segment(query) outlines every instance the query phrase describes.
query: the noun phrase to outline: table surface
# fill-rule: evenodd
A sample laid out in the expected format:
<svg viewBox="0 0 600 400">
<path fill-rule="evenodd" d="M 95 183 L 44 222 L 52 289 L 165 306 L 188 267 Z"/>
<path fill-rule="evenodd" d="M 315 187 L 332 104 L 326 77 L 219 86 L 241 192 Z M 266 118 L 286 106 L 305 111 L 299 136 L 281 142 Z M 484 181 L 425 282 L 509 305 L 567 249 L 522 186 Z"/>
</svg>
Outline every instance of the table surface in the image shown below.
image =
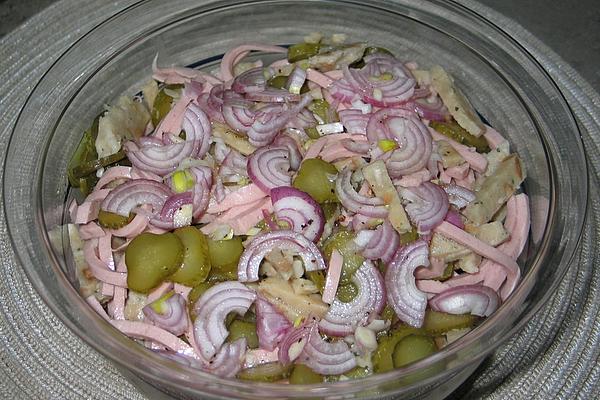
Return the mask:
<svg viewBox="0 0 600 400">
<path fill-rule="evenodd" d="M 530 31 L 561 56 L 583 76 L 596 90 L 600 91 L 600 31 L 600 2 L 596 0 L 579 0 L 575 1 L 553 0 L 479 0 L 480 2 L 513 19 Z M 29 17 L 51 5 L 56 0 L 0 0 L 0 37 L 8 33 L 22 23 Z"/>
</svg>

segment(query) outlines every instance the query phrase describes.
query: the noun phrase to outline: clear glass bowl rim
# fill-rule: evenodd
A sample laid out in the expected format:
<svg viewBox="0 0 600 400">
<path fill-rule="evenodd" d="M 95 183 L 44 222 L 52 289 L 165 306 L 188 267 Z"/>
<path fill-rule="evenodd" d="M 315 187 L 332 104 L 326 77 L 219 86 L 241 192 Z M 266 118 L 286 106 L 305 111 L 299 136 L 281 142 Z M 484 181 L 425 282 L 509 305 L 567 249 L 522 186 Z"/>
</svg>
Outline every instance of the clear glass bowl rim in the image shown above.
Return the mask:
<svg viewBox="0 0 600 400">
<path fill-rule="evenodd" d="M 52 294 L 47 292 L 31 264 L 26 262 L 29 258 L 25 250 L 16 244 L 18 235 L 11 235 L 11 240 L 18 256 L 29 278 L 46 303 L 60 318 L 75 333 L 98 351 L 114 361 L 128 368 L 133 369 L 136 373 L 149 379 L 155 379 L 168 386 L 172 386 L 174 380 L 179 382 L 193 376 L 201 380 L 215 380 L 215 377 L 204 374 L 200 372 L 194 373 L 171 362 L 163 363 L 158 356 L 144 354 L 153 365 L 159 364 L 168 365 L 168 369 L 163 376 L 149 375 L 146 370 L 137 368 L 125 360 L 106 350 L 104 346 L 91 340 L 86 333 L 82 331 L 70 321 L 71 316 L 64 314 L 63 310 L 57 307 Z M 462 340 L 448 347 L 429 359 L 415 364 L 405 370 L 392 372 L 371 377 L 366 380 L 356 381 L 361 387 L 368 386 L 373 386 L 380 382 L 403 377 L 408 377 L 418 371 L 425 366 L 447 357 L 451 357 L 454 352 L 469 345 L 480 337 L 471 336 L 470 340 Z M 146 0 L 137 3 L 114 16 L 95 28 L 72 46 L 80 46 L 95 35 L 102 29 L 106 29 L 119 18 L 140 9 L 154 0 Z M 522 320 L 506 331 L 503 337 L 505 339 L 522 326 L 541 306 L 551 293 L 547 293 L 541 301 L 530 309 Z M 29 105 L 31 99 L 40 89 L 42 82 L 58 69 L 60 65 L 68 61 L 69 50 L 60 57 L 33 91 L 32 95 L 28 101 Z M 584 220 L 580 220 L 570 230 L 575 232 L 569 251 L 573 253 L 579 241 Z M 8 225 L 10 232 L 18 232 L 15 228 L 18 219 L 10 213 L 9 202 L 5 201 L 4 205 L 9 224 Z M 234 389 L 248 386 L 248 383 L 226 380 L 219 380 L 220 385 Z M 19 116 L 19 120 L 11 138 L 9 150 L 14 147 L 14 139 L 21 130 L 25 113 Z M 573 254 L 566 254 L 564 258 L 565 264 L 561 266 L 562 272 L 558 274 L 554 287 L 558 284 L 559 279 L 566 271 L 568 262 Z M 134 355 L 140 355 L 138 349 L 130 349 L 123 340 L 120 344 L 124 352 Z M 327 389 L 329 394 L 335 385 L 311 386 L 311 391 L 317 392 L 322 389 Z M 504 316 L 500 312 L 490 318 L 485 325 L 490 326 Z M 276 385 L 251 383 L 253 387 L 263 387 L 272 390 L 278 386 Z M 573 120 L 572 124 L 576 137 L 579 136 L 574 119 L 572 115 L 565 117 Z M 96 319 L 101 324 L 98 317 L 91 311 L 85 318 Z M 448 7 L 461 8 L 459 4 L 450 2 Z M 569 109 L 566 103 L 556 88 L 565 109 Z M 297 387 L 298 394 L 307 388 Z M 499 344 L 499 343 L 487 350 L 485 355 Z M 6 178 L 4 184 L 5 194 L 7 187 Z M 481 16 L 477 15 L 480 20 L 487 23 Z M 198 385 L 196 390 L 202 390 L 202 386 Z M 581 141 L 579 140 L 578 146 L 582 149 Z M 533 63 L 536 61 L 526 54 Z M 557 218 L 558 214 L 554 213 L 553 218 Z M 227 3 L 236 4 L 235 0 Z M 580 149 L 582 157 L 586 156 Z M 5 169 L 9 164 L 8 157 Z M 346 384 L 345 387 L 351 387 L 351 384 Z M 538 66 L 542 72 L 544 67 Z M 544 73 L 550 82 L 550 77 Z M 587 176 L 587 170 L 584 165 L 585 172 Z M 587 197 L 585 207 L 587 209 Z M 463 365 L 457 365 L 457 369 Z M 72 297 L 73 293 L 68 295 Z M 24 109 L 28 108 L 27 104 Z"/>
</svg>

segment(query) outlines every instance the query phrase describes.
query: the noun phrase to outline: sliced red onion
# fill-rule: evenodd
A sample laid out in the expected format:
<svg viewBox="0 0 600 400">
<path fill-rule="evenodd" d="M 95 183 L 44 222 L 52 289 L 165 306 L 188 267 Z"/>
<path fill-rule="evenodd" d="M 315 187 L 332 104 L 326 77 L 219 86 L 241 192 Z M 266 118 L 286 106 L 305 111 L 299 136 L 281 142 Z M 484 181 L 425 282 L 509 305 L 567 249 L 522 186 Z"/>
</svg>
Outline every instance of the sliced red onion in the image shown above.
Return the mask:
<svg viewBox="0 0 600 400">
<path fill-rule="evenodd" d="M 272 304 L 262 297 L 258 296 L 255 303 L 257 334 L 260 348 L 272 351 L 277 347 L 282 340 L 293 327 L 287 318 L 276 309 Z"/>
<path fill-rule="evenodd" d="M 234 312 L 240 315 L 244 315 L 255 300 L 257 293 L 238 282 L 234 281 L 228 281 L 215 285 L 207 290 L 194 305 L 193 311 L 196 316 L 194 323 L 194 339 L 202 355 L 206 360 L 210 360 L 219 350 L 225 341 L 229 333 L 225 325 L 225 319 L 229 313 Z"/>
<path fill-rule="evenodd" d="M 316 242 L 320 239 L 324 228 L 325 218 L 321 207 L 310 195 L 291 186 L 282 186 L 271 189 L 270 194 L 274 212 L 278 221 L 283 221 L 289 224 L 289 229 L 302 234 L 311 241 Z"/>
<path fill-rule="evenodd" d="M 306 70 L 305 70 L 298 66 L 296 66 L 290 74 L 286 83 L 286 87 L 290 93 L 296 94 L 300 94 L 301 89 L 306 80 L 307 76 Z"/>
<path fill-rule="evenodd" d="M 414 102 L 414 110 L 421 118 L 426 119 L 432 121 L 445 121 L 450 118 L 450 114 L 446 107 L 438 96 L 436 96 L 434 101 L 432 102 L 427 101 L 427 99 L 423 98 L 416 99 Z"/>
<path fill-rule="evenodd" d="M 172 294 L 168 299 L 159 299 L 150 304 L 145 306 L 142 310 L 145 316 L 157 326 L 170 332 L 176 336 L 180 336 L 186 331 L 188 326 L 186 300 L 179 294 Z"/>
<path fill-rule="evenodd" d="M 339 173 L 336 182 L 336 193 L 342 205 L 349 210 L 366 216 L 378 218 L 385 218 L 388 214 L 388 210 L 384 203 L 381 199 L 374 197 L 373 198 L 361 195 L 354 189 L 351 183 L 352 170 L 346 169 Z"/>
<path fill-rule="evenodd" d="M 223 102 L 222 111 L 225 121 L 230 127 L 239 132 L 244 133 L 248 131 L 256 119 L 257 114 L 253 109 L 254 103 L 248 100 L 246 100 L 240 95 L 232 91 L 225 90 L 223 97 L 224 101 Z"/>
<path fill-rule="evenodd" d="M 466 207 L 470 203 L 475 200 L 476 196 L 474 192 L 464 187 L 452 183 L 444 188 L 448 196 L 449 203 L 455 206 L 459 209 Z"/>
<path fill-rule="evenodd" d="M 342 340 L 336 340 L 329 342 L 324 340 L 319 333 L 318 329 L 315 325 L 310 333 L 308 341 L 304 347 L 303 351 L 297 362 L 306 365 L 315 372 L 324 375 L 337 375 L 342 374 L 354 368 L 357 364 L 354 355 L 350 350 L 347 344 Z"/>
<path fill-rule="evenodd" d="M 472 285 L 457 286 L 446 290 L 430 299 L 429 303 L 433 310 L 439 311 L 452 314 L 470 314 L 482 317 L 487 317 L 497 310 L 502 301 L 495 290 L 483 285 L 476 284 Z"/>
<path fill-rule="evenodd" d="M 387 292 L 387 303 L 393 308 L 399 319 L 414 327 L 421 327 L 424 319 L 427 302 L 427 295 L 416 288 L 414 272 L 418 266 L 429 266 L 429 251 L 427 241 L 420 239 L 404 247 L 395 255 L 394 259 L 388 266 L 385 276 L 385 280 Z"/>
<path fill-rule="evenodd" d="M 243 362 L 247 347 L 247 342 L 246 338 L 241 338 L 231 343 L 225 343 L 220 350 L 205 368 L 206 370 L 214 375 L 224 378 L 234 378 L 242 368 Z"/>
<path fill-rule="evenodd" d="M 161 145 L 146 142 L 139 145 L 134 142 L 126 142 L 123 146 L 127 154 L 128 158 L 134 166 L 142 170 L 152 172 L 157 174 L 163 176 L 173 171 L 184 159 L 197 156 L 199 150 L 201 146 L 202 142 L 198 141 L 187 141 L 165 145 Z"/>
<path fill-rule="evenodd" d="M 191 167 L 190 172 L 194 175 L 195 181 L 193 193 L 193 218 L 196 220 L 200 218 L 207 208 L 210 200 L 210 195 L 213 181 L 211 168 L 205 166 Z"/>
<path fill-rule="evenodd" d="M 282 365 L 286 366 L 297 359 L 301 354 L 308 340 L 308 336 L 310 335 L 313 324 L 306 323 L 297 328 L 290 329 L 282 339 L 279 345 L 278 358 Z"/>
<path fill-rule="evenodd" d="M 459 213 L 453 209 L 449 209 L 444 219 L 446 221 L 452 224 L 461 229 L 464 229 L 465 226 L 463 221 Z"/>
<path fill-rule="evenodd" d="M 298 148 L 298 144 L 293 138 L 288 135 L 280 134 L 275 139 L 273 142 L 273 145 L 278 147 L 285 146 L 289 151 L 290 158 L 289 159 L 290 164 L 290 168 L 295 171 L 299 169 L 302 159 L 302 154 Z"/>
<path fill-rule="evenodd" d="M 344 148 L 349 151 L 359 154 L 365 155 L 369 154 L 370 146 L 368 142 L 363 142 L 357 141 L 353 139 L 348 138 L 346 139 L 342 139 L 341 143 Z"/>
<path fill-rule="evenodd" d="M 281 186 L 289 186 L 291 183 L 291 176 L 290 171 L 291 167 L 289 150 L 285 147 L 261 147 L 247 157 L 247 171 L 249 176 L 257 186 L 267 193 L 273 188 Z"/>
<path fill-rule="evenodd" d="M 382 54 L 375 54 L 365 57 L 365 66 L 359 70 L 343 67 L 344 78 L 353 89 L 360 94 L 363 100 L 368 103 L 378 107 L 385 107 L 396 106 L 405 102 L 413 96 L 416 82 L 410 73 L 403 64 L 393 57 Z"/>
<path fill-rule="evenodd" d="M 400 246 L 400 239 L 396 231 L 390 223 L 386 219 L 383 224 L 377 227 L 372 237 L 366 246 L 362 251 L 362 255 L 366 258 L 373 260 L 380 259 L 386 264 L 389 264 L 392 260 L 396 252 Z"/>
<path fill-rule="evenodd" d="M 448 211 L 449 207 L 448 197 L 445 191 L 439 186 L 430 182 L 422 182 L 419 186 L 407 188 L 401 188 L 400 193 L 403 198 L 411 202 L 405 208 L 412 222 L 417 225 L 418 234 L 427 234 L 444 220 Z"/>
<path fill-rule="evenodd" d="M 221 111 L 221 105 L 216 109 L 211 106 L 209 101 L 210 97 L 210 93 L 203 93 L 198 97 L 197 102 L 198 106 L 205 112 L 211 121 L 216 121 L 221 123 L 225 123 L 225 121 Z"/>
<path fill-rule="evenodd" d="M 351 103 L 354 98 L 358 97 L 357 93 L 349 83 L 343 78 L 333 82 L 328 89 L 330 95 L 335 99 L 341 102 L 346 103 Z"/>
<path fill-rule="evenodd" d="M 175 218 L 177 212 L 186 205 L 192 205 L 194 196 L 192 192 L 175 193 L 168 198 L 167 198 L 158 216 L 151 219 L 150 223 L 155 226 L 164 229 L 175 229 L 173 228 L 184 226 L 176 223 Z M 190 216 L 190 220 L 188 224 L 191 223 L 191 214 Z"/>
<path fill-rule="evenodd" d="M 245 97 L 246 99 L 258 102 L 273 103 L 280 103 L 295 102 L 300 101 L 301 97 L 299 94 L 289 92 L 288 90 L 276 88 L 269 87 L 264 90 L 259 92 L 246 93 Z"/>
<path fill-rule="evenodd" d="M 142 179 L 133 179 L 123 183 L 112 190 L 103 201 L 101 205 L 101 209 L 117 214 L 128 217 L 130 213 L 139 206 L 147 204 L 151 206 L 153 212 L 158 213 L 162 208 L 165 202 L 172 194 L 171 190 L 164 184 L 152 180 Z"/>
<path fill-rule="evenodd" d="M 345 303 L 336 298 L 331 305 L 328 311 L 320 322 L 319 327 L 321 331 L 329 335 L 336 336 L 345 336 L 351 334 L 357 326 L 363 326 L 367 325 L 371 316 L 379 313 L 384 309 L 386 295 L 384 282 L 380 272 L 371 261 L 365 261 L 362 265 L 355 273 L 351 280 L 359 292 L 351 302 Z"/>
<path fill-rule="evenodd" d="M 192 103 L 188 105 L 184 117 L 182 127 L 186 134 L 186 141 L 200 142 L 200 146 L 197 152 L 194 156 L 200 158 L 202 158 L 208 151 L 210 145 L 211 125 L 207 116 L 200 107 Z"/>
<path fill-rule="evenodd" d="M 257 118 L 248 132 L 249 141 L 253 145 L 259 147 L 267 145 L 276 137 L 280 130 L 284 128 L 287 123 L 312 101 L 312 97 L 310 95 L 306 95 L 301 98 L 298 104 L 294 105 L 291 109 L 281 111 L 263 111 L 266 109 L 262 109 Z"/>
<path fill-rule="evenodd" d="M 261 263 L 266 254 L 276 248 L 283 250 L 289 250 L 298 253 L 304 264 L 305 271 L 323 270 L 327 268 L 322 255 L 316 245 L 303 235 L 290 230 L 278 230 L 257 235 L 245 249 L 238 263 L 238 278 L 240 282 L 254 282 L 259 280 L 258 272 Z"/>
<path fill-rule="evenodd" d="M 265 90 L 267 82 L 262 67 L 254 68 L 245 71 L 236 77 L 233 82 L 231 88 L 236 92 L 241 94 L 246 93 L 260 92 Z"/>
<path fill-rule="evenodd" d="M 338 114 L 340 121 L 343 125 L 348 133 L 362 134 L 367 135 L 367 127 L 371 114 L 366 112 L 366 114 L 359 110 L 355 109 L 346 109 L 338 112 Z"/>
</svg>

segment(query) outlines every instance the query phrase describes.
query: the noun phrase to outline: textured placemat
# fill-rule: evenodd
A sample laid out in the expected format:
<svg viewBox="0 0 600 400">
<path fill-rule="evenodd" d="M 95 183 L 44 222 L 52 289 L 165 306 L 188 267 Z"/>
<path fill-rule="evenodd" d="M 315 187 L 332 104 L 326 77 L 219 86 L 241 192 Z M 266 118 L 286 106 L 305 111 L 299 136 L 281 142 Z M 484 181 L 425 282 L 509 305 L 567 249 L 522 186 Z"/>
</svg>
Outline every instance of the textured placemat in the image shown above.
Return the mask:
<svg viewBox="0 0 600 400">
<path fill-rule="evenodd" d="M 545 46 L 515 23 L 479 4 L 465 0 L 464 4 L 496 23 L 518 40 L 541 62 L 563 91 L 581 125 L 593 175 L 590 213 L 579 256 L 563 281 L 558 291 L 541 311 L 523 330 L 495 352 L 452 397 L 459 398 L 478 398 L 501 399 L 596 398 L 599 388 L 600 368 L 598 364 L 600 352 L 600 271 L 597 244 L 600 236 L 600 204 L 597 179 L 600 167 L 600 97 L 574 70 Z M 5 218 L 0 207 L 0 397 L 16 399 L 146 399 L 153 394 L 142 394 L 139 386 L 133 386 L 119 370 L 70 332 L 50 311 L 33 290 L 20 266 L 16 262 L 6 234 Z M 104 18 L 128 5 L 134 1 L 92 1 L 62 0 L 31 19 L 0 41 L 0 160 L 3 165 L 9 135 L 20 110 L 31 90 L 56 58 L 71 44 Z"/>
</svg>

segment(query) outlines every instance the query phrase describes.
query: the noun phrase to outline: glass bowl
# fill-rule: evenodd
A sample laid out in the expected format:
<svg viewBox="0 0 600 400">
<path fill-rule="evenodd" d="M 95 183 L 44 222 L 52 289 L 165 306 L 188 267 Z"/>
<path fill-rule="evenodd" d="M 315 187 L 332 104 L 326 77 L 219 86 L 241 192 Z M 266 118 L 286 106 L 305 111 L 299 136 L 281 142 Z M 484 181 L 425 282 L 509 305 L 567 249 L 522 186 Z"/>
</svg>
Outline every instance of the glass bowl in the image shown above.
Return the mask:
<svg viewBox="0 0 600 400">
<path fill-rule="evenodd" d="M 9 144 L 4 177 L 4 203 L 11 240 L 19 259 L 34 287 L 59 318 L 89 345 L 141 379 L 166 392 L 181 398 L 366 398 L 400 395 L 404 398 L 442 398 L 467 378 L 487 355 L 525 324 L 549 297 L 568 268 L 580 238 L 587 207 L 587 175 L 586 160 L 577 125 L 560 91 L 532 56 L 500 28 L 464 6 L 451 1 L 283 1 L 172 1 L 149 0 L 139 2 L 104 21 L 65 52 L 37 85 L 22 110 Z M 463 338 L 430 357 L 399 370 L 359 380 L 317 385 L 297 386 L 225 380 L 180 365 L 155 354 L 124 336 L 95 314 L 77 292 L 67 237 L 59 227 L 66 222 L 66 201 L 69 196 L 65 166 L 84 130 L 106 103 L 112 103 L 122 94 L 134 95 L 151 73 L 151 59 L 159 52 L 161 64 L 194 65 L 211 68 L 228 48 L 247 42 L 292 44 L 311 31 L 347 34 L 351 40 L 365 40 L 388 48 L 404 61 L 415 61 L 424 67 L 439 63 L 449 70 L 479 112 L 490 124 L 509 138 L 512 148 L 523 158 L 528 176 L 523 188 L 531 199 L 532 227 L 528 245 L 519 261 L 523 272 L 522 283 L 497 312 Z"/>
</svg>

